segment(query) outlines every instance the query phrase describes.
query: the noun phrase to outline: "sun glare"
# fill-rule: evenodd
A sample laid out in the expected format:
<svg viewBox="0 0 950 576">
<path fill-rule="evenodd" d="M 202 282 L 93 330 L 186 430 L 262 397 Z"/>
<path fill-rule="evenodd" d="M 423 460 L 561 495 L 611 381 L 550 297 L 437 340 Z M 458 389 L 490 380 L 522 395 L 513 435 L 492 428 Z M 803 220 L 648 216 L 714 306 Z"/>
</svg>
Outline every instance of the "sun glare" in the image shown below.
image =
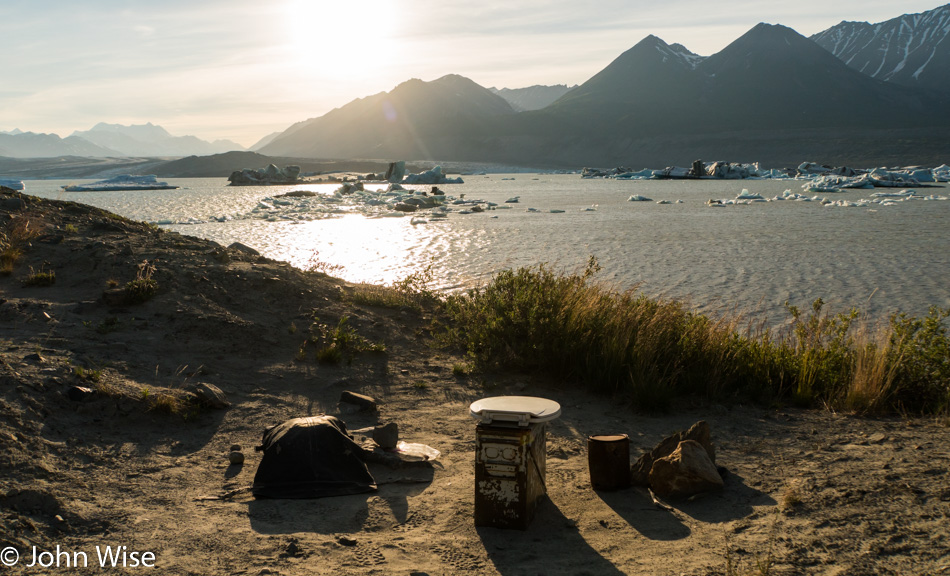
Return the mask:
<svg viewBox="0 0 950 576">
<path fill-rule="evenodd" d="M 398 22 L 398 14 L 395 0 L 364 0 L 354 2 L 295 0 L 286 5 L 286 21 L 290 47 L 293 52 L 300 73 L 337 78 L 362 77 L 378 73 L 396 61 L 399 46 L 395 39 Z"/>
</svg>

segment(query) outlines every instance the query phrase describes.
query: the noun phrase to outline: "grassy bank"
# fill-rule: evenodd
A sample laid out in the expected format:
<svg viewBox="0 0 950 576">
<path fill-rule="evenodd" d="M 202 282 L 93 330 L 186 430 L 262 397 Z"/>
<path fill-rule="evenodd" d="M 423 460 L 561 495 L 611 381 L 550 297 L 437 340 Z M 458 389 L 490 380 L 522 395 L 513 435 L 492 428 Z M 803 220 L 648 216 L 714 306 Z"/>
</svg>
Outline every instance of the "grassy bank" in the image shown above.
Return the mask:
<svg viewBox="0 0 950 576">
<path fill-rule="evenodd" d="M 823 406 L 859 412 L 902 411 L 928 414 L 946 411 L 950 405 L 950 347 L 944 322 L 950 311 L 933 308 L 924 319 L 897 315 L 878 327 L 861 320 L 857 311 L 829 314 L 819 298 L 806 310 L 788 304 L 789 324 L 783 330 L 772 330 L 748 323 L 738 316 L 709 317 L 692 312 L 681 302 L 652 299 L 633 291 L 616 291 L 594 280 L 598 267 L 593 257 L 583 273 L 559 274 L 544 265 L 500 272 L 486 285 L 446 299 L 445 308 L 450 318 L 442 336 L 444 343 L 464 349 L 479 369 L 511 369 L 547 373 L 605 393 L 629 398 L 636 407 L 647 410 L 667 409 L 675 397 L 693 395 L 711 399 L 750 398 L 765 402 L 788 401 L 804 406 Z"/>
</svg>

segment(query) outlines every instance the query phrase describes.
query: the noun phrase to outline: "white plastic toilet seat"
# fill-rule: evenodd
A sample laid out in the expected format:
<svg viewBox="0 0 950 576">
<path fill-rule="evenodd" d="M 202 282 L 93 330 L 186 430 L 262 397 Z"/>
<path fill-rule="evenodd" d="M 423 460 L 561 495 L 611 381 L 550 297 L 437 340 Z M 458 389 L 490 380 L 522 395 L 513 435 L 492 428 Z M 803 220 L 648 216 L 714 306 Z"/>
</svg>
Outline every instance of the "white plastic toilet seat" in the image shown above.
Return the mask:
<svg viewBox="0 0 950 576">
<path fill-rule="evenodd" d="M 561 415 L 560 405 L 555 401 L 543 398 L 524 396 L 500 396 L 481 399 L 471 404 L 470 409 L 471 416 L 480 420 L 484 424 L 489 424 L 494 421 L 507 422 L 517 422 L 519 426 L 526 426 L 530 424 L 547 422 L 557 418 Z"/>
</svg>

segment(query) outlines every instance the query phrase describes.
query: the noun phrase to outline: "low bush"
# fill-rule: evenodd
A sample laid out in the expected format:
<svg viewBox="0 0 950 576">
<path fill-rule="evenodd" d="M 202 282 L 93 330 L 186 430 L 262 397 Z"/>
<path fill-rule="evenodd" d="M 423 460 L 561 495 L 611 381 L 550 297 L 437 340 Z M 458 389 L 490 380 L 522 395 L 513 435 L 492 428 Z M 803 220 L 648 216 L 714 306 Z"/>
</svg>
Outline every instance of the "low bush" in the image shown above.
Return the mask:
<svg viewBox="0 0 950 576">
<path fill-rule="evenodd" d="M 823 405 L 859 411 L 898 409 L 932 412 L 946 409 L 950 395 L 950 356 L 944 321 L 950 313 L 934 309 L 925 320 L 896 315 L 884 330 L 870 330 L 856 310 L 835 314 L 828 313 L 821 298 L 815 301 L 808 312 L 787 304 L 791 324 L 781 332 L 742 323 L 740 316 L 712 318 L 691 311 L 681 302 L 650 298 L 634 290 L 617 291 L 592 280 L 600 268 L 593 257 L 582 273 L 558 274 L 545 265 L 500 272 L 487 284 L 447 298 L 443 306 L 449 318 L 440 336 L 442 343 L 466 350 L 476 368 L 535 371 L 557 376 L 601 392 L 629 397 L 637 407 L 648 410 L 667 409 L 674 398 L 688 394 L 720 399 L 747 397 L 768 401 L 788 399 L 805 406 Z"/>
<path fill-rule="evenodd" d="M 137 269 L 136 278 L 125 285 L 125 292 L 127 301 L 133 304 L 146 302 L 155 295 L 157 288 L 157 283 L 153 276 L 157 268 L 146 260 L 138 265 Z"/>
</svg>

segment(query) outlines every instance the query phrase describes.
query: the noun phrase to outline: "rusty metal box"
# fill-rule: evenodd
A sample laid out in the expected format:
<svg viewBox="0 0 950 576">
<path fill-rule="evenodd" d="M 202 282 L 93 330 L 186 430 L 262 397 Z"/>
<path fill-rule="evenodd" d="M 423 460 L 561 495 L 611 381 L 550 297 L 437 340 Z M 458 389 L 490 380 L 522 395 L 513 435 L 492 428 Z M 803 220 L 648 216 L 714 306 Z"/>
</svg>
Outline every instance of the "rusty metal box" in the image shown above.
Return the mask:
<svg viewBox="0 0 950 576">
<path fill-rule="evenodd" d="M 526 529 L 534 517 L 537 505 L 546 494 L 545 478 L 546 456 L 546 423 L 534 423 L 527 426 L 489 424 L 479 424 L 476 429 L 475 489 L 474 516 L 475 525 L 502 528 Z"/>
</svg>

